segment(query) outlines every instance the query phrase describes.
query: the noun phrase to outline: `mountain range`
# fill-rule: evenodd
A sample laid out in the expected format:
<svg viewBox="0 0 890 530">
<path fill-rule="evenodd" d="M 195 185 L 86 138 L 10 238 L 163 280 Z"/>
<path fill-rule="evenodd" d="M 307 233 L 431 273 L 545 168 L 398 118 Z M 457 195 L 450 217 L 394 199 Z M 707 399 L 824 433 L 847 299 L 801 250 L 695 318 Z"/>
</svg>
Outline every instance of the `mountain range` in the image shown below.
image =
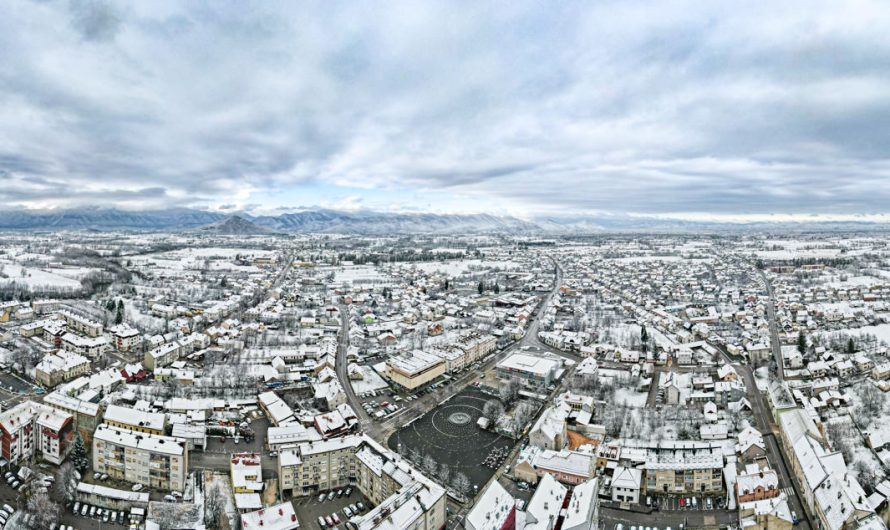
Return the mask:
<svg viewBox="0 0 890 530">
<path fill-rule="evenodd" d="M 689 221 L 620 215 L 582 216 L 552 216 L 523 220 L 515 217 L 477 214 L 394 213 L 365 210 L 349 211 L 313 209 L 275 215 L 256 216 L 245 213 L 234 214 L 183 208 L 143 211 L 133 211 L 110 208 L 83 208 L 64 210 L 26 211 L 22 210 L 0 211 L 0 230 L 39 231 L 72 230 L 198 231 L 226 235 L 246 235 L 280 233 L 349 233 L 373 235 L 410 234 L 470 234 L 474 233 L 529 234 L 577 234 L 640 231 L 687 232 L 757 230 L 831 231 L 888 229 L 888 224 L 871 222 L 833 222 L 815 221 L 803 223 L 730 223 Z"/>
</svg>

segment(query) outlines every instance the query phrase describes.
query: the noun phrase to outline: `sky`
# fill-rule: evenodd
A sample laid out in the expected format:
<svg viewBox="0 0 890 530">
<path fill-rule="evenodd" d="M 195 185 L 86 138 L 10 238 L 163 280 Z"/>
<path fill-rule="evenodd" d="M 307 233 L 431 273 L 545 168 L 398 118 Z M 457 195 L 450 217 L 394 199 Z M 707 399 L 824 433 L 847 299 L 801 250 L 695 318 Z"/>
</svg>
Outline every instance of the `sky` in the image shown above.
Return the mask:
<svg viewBox="0 0 890 530">
<path fill-rule="evenodd" d="M 262 213 L 317 207 L 392 211 L 477 212 L 521 216 L 620 214 L 694 218 L 882 218 L 890 208 L 890 3 L 857 1 L 712 2 L 482 1 L 302 2 L 200 1 L 6 0 L 0 23 L 0 205 L 5 208 L 39 209 L 93 206 L 139 209 L 179 207 Z"/>
</svg>

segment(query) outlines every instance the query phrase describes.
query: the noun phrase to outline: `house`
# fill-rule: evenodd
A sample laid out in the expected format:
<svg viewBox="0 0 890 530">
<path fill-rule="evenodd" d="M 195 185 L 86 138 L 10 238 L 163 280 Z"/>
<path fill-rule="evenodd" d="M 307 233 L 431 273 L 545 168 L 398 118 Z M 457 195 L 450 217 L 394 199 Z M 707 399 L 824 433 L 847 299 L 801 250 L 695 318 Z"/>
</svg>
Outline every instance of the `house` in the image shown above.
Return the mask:
<svg viewBox="0 0 890 530">
<path fill-rule="evenodd" d="M 615 469 L 612 477 L 611 486 L 611 497 L 613 501 L 618 502 L 635 504 L 639 503 L 642 479 L 642 470 L 634 468 L 620 466 Z"/>
<path fill-rule="evenodd" d="M 773 470 L 767 468 L 763 469 L 757 464 L 748 464 L 745 469 L 746 472 L 736 475 L 736 492 L 737 500 L 740 504 L 746 502 L 757 501 L 769 498 L 777 497 L 780 493 L 778 477 L 777 473 Z"/>
</svg>

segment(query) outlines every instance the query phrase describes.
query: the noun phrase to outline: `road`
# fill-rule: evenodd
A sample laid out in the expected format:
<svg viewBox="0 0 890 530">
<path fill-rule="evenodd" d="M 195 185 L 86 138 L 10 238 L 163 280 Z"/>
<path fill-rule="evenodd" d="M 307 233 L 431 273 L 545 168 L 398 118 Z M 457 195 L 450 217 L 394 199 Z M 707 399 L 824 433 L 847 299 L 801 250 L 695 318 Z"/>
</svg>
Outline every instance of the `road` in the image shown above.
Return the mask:
<svg viewBox="0 0 890 530">
<path fill-rule="evenodd" d="M 775 294 L 772 285 L 764 271 L 757 269 L 759 275 L 763 282 L 767 292 L 767 313 L 770 335 L 770 347 L 776 363 L 777 369 L 777 374 L 780 381 L 784 381 L 784 376 L 783 361 L 781 349 L 781 344 L 779 339 L 778 328 L 775 310 Z"/>
<path fill-rule="evenodd" d="M 737 362 L 723 350 L 719 349 L 726 361 L 731 363 L 746 385 L 747 397 L 752 407 L 752 412 L 756 422 L 755 428 L 762 433 L 769 462 L 772 469 L 776 471 L 779 476 L 779 488 L 787 493 L 789 507 L 802 518 L 797 528 L 808 530 L 811 526 L 808 521 L 806 511 L 800 501 L 800 488 L 789 471 L 785 454 L 776 439 L 780 429 L 774 422 L 764 394 L 760 392 L 756 384 L 752 367 L 748 364 L 744 364 Z"/>
<path fill-rule="evenodd" d="M 498 362 L 521 347 L 535 347 L 545 351 L 555 351 L 539 341 L 537 335 L 539 324 L 539 316 L 558 291 L 562 278 L 562 270 L 558 263 L 551 258 L 556 270 L 553 287 L 544 298 L 530 317 L 528 329 L 522 339 L 491 356 L 478 369 L 470 370 L 458 375 L 446 385 L 433 392 L 420 396 L 416 400 L 400 402 L 402 409 L 381 421 L 371 418 L 362 406 L 362 400 L 355 394 L 347 373 L 347 353 L 349 345 L 349 307 L 344 304 L 339 305 L 342 320 L 338 341 L 335 371 L 343 386 L 347 401 L 359 416 L 361 425 L 364 432 L 382 444 L 386 444 L 388 438 L 395 430 L 421 416 L 477 380 L 479 374 L 492 368 Z M 556 351 L 560 356 L 577 361 L 579 356 L 569 353 Z"/>
</svg>

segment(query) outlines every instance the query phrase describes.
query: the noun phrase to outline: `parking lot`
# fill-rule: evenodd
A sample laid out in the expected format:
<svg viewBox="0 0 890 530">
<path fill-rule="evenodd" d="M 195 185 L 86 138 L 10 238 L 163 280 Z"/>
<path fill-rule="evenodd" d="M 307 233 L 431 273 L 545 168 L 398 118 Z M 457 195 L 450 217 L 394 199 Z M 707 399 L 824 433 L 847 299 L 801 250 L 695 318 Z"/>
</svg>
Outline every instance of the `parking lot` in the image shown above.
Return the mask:
<svg viewBox="0 0 890 530">
<path fill-rule="evenodd" d="M 720 509 L 724 506 L 724 501 L 723 497 L 707 496 L 687 496 L 683 497 L 671 496 L 651 496 L 653 508 L 664 511 L 670 511 L 711 510 Z M 641 499 L 641 504 L 646 504 L 646 499 Z"/>
<path fill-rule="evenodd" d="M 11 394 L 25 394 L 37 391 L 40 388 L 7 371 L 0 371 L 0 389 Z"/>
<path fill-rule="evenodd" d="M 344 507 L 361 502 L 364 506 L 365 510 L 360 513 L 366 513 L 370 508 L 369 504 L 356 487 L 352 487 L 351 494 L 338 497 L 328 500 L 326 495 L 324 501 L 319 501 L 319 494 L 299 498 L 292 501 L 299 520 L 301 528 L 315 530 L 322 528 L 329 528 L 328 526 L 320 527 L 318 517 L 328 517 L 336 513 L 340 521 L 334 525 L 342 528 L 347 519 Z"/>
</svg>

